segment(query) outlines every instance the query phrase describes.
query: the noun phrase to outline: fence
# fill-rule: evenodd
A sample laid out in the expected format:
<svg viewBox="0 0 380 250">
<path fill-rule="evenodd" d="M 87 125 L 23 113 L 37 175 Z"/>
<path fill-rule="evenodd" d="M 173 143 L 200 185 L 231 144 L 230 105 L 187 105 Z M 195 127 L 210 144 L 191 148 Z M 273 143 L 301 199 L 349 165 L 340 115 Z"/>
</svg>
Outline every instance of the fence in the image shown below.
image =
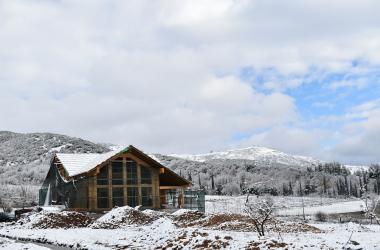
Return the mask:
<svg viewBox="0 0 380 250">
<path fill-rule="evenodd" d="M 166 199 L 166 204 L 164 204 L 165 208 L 182 208 L 204 212 L 205 212 L 205 191 L 201 190 L 184 190 L 183 195 L 183 201 L 182 198 L 182 193 L 177 191 L 178 190 L 168 190 L 165 195 L 164 195 L 160 197 L 161 201 Z"/>
</svg>

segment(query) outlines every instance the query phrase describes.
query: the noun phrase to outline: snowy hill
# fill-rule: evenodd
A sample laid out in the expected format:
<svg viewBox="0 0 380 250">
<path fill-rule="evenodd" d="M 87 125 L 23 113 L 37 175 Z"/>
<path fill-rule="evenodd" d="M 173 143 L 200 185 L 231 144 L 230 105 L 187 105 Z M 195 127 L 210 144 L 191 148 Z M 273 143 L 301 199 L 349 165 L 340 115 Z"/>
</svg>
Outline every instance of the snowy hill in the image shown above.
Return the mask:
<svg viewBox="0 0 380 250">
<path fill-rule="evenodd" d="M 356 165 L 343 165 L 353 174 L 357 171 L 368 171 L 369 167 L 370 166 L 358 165 L 360 166 Z"/>
<path fill-rule="evenodd" d="M 108 147 L 78 138 L 62 135 L 50 133 L 29 133 L 25 134 L 21 133 L 15 133 L 7 131 L 0 131 L 0 184 L 17 184 L 32 183 L 39 184 L 43 179 L 47 172 L 49 161 L 54 153 L 60 152 L 73 153 L 101 153 L 111 151 Z"/>
<path fill-rule="evenodd" d="M 263 147 L 259 147 L 251 147 L 239 149 L 235 149 L 221 152 L 214 152 L 205 154 L 191 155 L 182 155 L 174 154 L 170 156 L 184 159 L 194 161 L 202 162 L 206 162 L 212 160 L 229 160 L 236 159 L 250 160 L 255 161 L 258 165 L 265 166 L 269 166 L 274 164 L 279 165 L 291 166 L 304 167 L 318 165 L 321 161 L 309 157 L 292 155 L 288 154 L 275 150 Z"/>
</svg>

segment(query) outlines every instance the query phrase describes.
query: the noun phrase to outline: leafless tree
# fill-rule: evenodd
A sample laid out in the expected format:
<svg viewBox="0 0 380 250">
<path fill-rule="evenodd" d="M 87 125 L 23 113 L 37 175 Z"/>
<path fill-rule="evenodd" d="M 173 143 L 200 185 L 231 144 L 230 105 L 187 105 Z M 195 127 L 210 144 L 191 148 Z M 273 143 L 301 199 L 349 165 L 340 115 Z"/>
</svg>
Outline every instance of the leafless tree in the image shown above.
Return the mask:
<svg viewBox="0 0 380 250">
<path fill-rule="evenodd" d="M 0 208 L 4 211 L 2 212 L 6 212 L 8 213 L 12 211 L 12 207 L 10 205 L 6 200 L 5 202 L 5 199 L 0 198 Z"/>
<path fill-rule="evenodd" d="M 368 201 L 366 202 L 366 206 L 365 210 L 366 214 L 366 217 L 370 219 L 372 225 L 373 220 L 375 220 L 380 226 L 380 217 L 379 219 L 375 211 L 380 201 L 380 196 L 376 195 L 370 195 Z"/>
<path fill-rule="evenodd" d="M 259 234 L 259 236 L 264 236 L 265 234 L 265 225 L 272 217 L 272 216 L 274 209 L 274 204 L 273 200 L 269 197 L 264 197 L 262 198 L 258 198 L 257 200 L 256 198 L 254 202 L 249 202 L 249 201 L 245 203 L 245 211 L 252 220 Z"/>
</svg>

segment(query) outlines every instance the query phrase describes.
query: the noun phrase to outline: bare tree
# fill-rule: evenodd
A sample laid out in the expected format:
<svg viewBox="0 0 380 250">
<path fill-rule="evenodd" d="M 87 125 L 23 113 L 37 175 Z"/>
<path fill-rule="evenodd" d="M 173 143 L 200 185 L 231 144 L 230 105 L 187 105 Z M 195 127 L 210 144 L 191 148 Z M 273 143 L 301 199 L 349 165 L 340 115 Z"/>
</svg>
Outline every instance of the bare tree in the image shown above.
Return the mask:
<svg viewBox="0 0 380 250">
<path fill-rule="evenodd" d="M 0 207 L 3 211 L 4 212 L 8 213 L 12 211 L 12 208 L 9 203 L 5 201 L 6 200 L 0 197 Z"/>
<path fill-rule="evenodd" d="M 272 199 L 268 197 L 264 197 L 264 198 L 257 199 L 253 202 L 249 202 L 249 201 L 245 203 L 245 211 L 252 220 L 259 234 L 259 236 L 264 236 L 265 234 L 265 225 L 272 217 L 272 216 L 274 209 L 274 204 Z"/>
<path fill-rule="evenodd" d="M 370 220 L 371 225 L 374 219 L 378 225 L 379 224 L 380 226 L 380 218 L 378 218 L 375 211 L 378 205 L 380 200 L 380 196 L 376 195 L 370 195 L 369 198 L 369 202 L 366 203 L 366 217 L 370 219 Z"/>
<path fill-rule="evenodd" d="M 371 225 L 374 218 L 379 225 L 380 225 L 380 218 L 378 218 L 375 211 L 380 201 L 380 196 L 375 194 L 371 195 L 368 192 L 366 184 L 360 187 L 361 193 L 361 198 L 364 202 L 365 206 L 365 217 L 370 220 Z"/>
</svg>

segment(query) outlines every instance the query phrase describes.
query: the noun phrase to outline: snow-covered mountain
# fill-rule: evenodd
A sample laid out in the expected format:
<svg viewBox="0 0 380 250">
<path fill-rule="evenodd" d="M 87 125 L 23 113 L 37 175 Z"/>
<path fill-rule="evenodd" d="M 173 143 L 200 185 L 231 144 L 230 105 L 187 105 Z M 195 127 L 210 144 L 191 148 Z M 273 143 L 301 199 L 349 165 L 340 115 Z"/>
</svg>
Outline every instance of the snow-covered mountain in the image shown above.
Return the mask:
<svg viewBox="0 0 380 250">
<path fill-rule="evenodd" d="M 264 165 L 266 166 L 275 164 L 278 165 L 304 167 L 317 165 L 322 162 L 311 157 L 292 155 L 272 149 L 262 147 L 255 146 L 251 147 L 239 149 L 235 149 L 219 152 L 215 152 L 204 154 L 193 155 L 185 154 L 173 154 L 169 156 L 185 159 L 193 161 L 204 162 L 217 159 L 221 160 L 226 159 L 232 160 L 233 159 L 237 159 L 252 160 L 260 165 Z"/>
<path fill-rule="evenodd" d="M 368 171 L 369 167 L 370 166 L 360 165 L 344 165 L 352 174 L 356 172 L 357 171 Z"/>
<path fill-rule="evenodd" d="M 48 133 L 15 133 L 7 131 L 0 131 L 0 184 L 16 184 L 18 185 L 26 183 L 40 184 L 45 177 L 49 166 L 49 162 L 53 154 L 58 152 L 75 153 L 102 153 L 110 151 L 109 147 L 98 144 L 78 138 L 58 134 Z"/>
</svg>

